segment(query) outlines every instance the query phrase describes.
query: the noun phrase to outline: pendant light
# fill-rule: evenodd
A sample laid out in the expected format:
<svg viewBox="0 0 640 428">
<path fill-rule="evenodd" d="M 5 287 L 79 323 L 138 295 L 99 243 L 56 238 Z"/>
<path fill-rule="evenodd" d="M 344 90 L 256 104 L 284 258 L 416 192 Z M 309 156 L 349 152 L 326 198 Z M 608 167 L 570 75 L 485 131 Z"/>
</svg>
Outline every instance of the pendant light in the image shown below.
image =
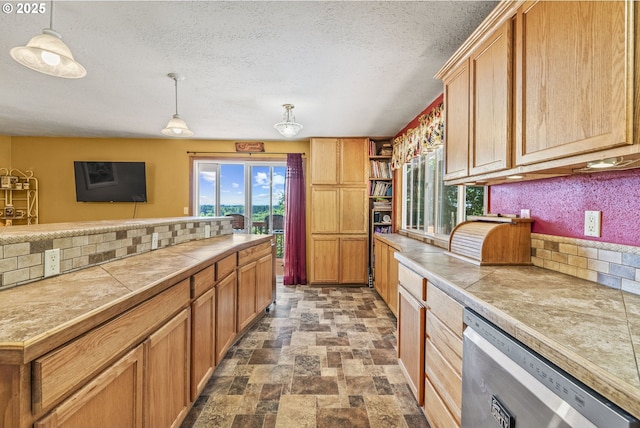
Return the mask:
<svg viewBox="0 0 640 428">
<path fill-rule="evenodd" d="M 188 137 L 193 135 L 193 132 L 190 130 L 185 122 L 178 113 L 178 81 L 186 78 L 180 74 L 174 73 L 169 73 L 167 76 L 175 81 L 175 107 L 176 112 L 170 120 L 165 128 L 161 132 L 165 135 L 175 137 Z"/>
<path fill-rule="evenodd" d="M 282 122 L 275 124 L 274 127 L 279 133 L 285 137 L 292 137 L 296 135 L 304 127 L 300 124 L 295 122 L 295 117 L 292 112 L 294 105 L 290 104 L 283 104 L 285 111 Z"/>
<path fill-rule="evenodd" d="M 10 50 L 10 54 L 12 58 L 22 65 L 38 72 L 57 77 L 68 78 L 82 78 L 87 74 L 86 69 L 74 59 L 69 47 L 62 40 L 60 34 L 53 30 L 53 0 L 51 3 L 50 24 L 49 28 L 43 29 L 43 34 L 34 37 L 24 46 L 15 47 Z"/>
</svg>

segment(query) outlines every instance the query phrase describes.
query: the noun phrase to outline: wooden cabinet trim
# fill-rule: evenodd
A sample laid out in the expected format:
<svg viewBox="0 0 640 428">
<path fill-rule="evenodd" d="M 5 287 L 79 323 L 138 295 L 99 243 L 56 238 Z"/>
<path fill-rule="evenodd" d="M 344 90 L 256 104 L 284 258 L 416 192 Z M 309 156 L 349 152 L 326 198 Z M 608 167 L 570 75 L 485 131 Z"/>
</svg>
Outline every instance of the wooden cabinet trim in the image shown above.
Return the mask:
<svg viewBox="0 0 640 428">
<path fill-rule="evenodd" d="M 271 253 L 271 242 L 267 241 L 249 248 L 238 251 L 238 266 L 242 266 L 246 264 L 256 260 L 266 255 Z"/>
<path fill-rule="evenodd" d="M 399 265 L 398 270 L 398 280 L 400 285 L 415 298 L 423 302 L 427 302 L 427 280 L 403 265 Z"/>
<path fill-rule="evenodd" d="M 192 298 L 197 298 L 207 290 L 212 288 L 215 282 L 215 265 L 210 265 L 212 266 L 207 267 L 193 275 L 191 279 L 192 292 L 191 295 Z"/>
<path fill-rule="evenodd" d="M 190 280 L 186 279 L 158 295 L 103 325 L 94 329 L 64 346 L 38 359 L 33 362 L 32 401 L 35 413 L 48 408 L 102 369 L 125 350 L 146 337 L 159 325 L 180 309 L 188 305 L 190 298 Z"/>
<path fill-rule="evenodd" d="M 224 278 L 236 269 L 238 256 L 237 253 L 234 253 L 216 262 L 216 281 L 219 281 Z"/>
<path fill-rule="evenodd" d="M 75 393 L 45 417 L 41 419 L 34 424 L 34 428 L 55 428 L 62 425 L 71 417 L 81 410 L 83 406 L 97 396 L 115 380 L 133 366 L 134 373 L 134 377 L 133 381 L 134 387 L 130 398 L 133 402 L 132 409 L 134 413 L 131 418 L 134 427 L 138 428 L 142 427 L 142 406 L 143 366 L 143 346 L 141 345 L 131 351 Z"/>
</svg>

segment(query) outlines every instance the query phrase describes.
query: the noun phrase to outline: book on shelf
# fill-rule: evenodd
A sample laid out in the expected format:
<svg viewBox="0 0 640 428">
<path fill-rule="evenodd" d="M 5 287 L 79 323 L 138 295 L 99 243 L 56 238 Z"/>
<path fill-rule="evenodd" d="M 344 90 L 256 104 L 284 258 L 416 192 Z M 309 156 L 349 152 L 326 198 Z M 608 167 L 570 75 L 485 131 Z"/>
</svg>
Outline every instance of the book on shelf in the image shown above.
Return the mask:
<svg viewBox="0 0 640 428">
<path fill-rule="evenodd" d="M 377 178 L 392 179 L 393 175 L 391 168 L 391 163 L 387 161 L 370 160 L 371 166 L 371 177 Z"/>
<path fill-rule="evenodd" d="M 369 156 L 392 156 L 393 148 L 391 141 L 377 141 L 369 140 Z"/>
<path fill-rule="evenodd" d="M 370 187 L 370 196 L 391 196 L 392 192 L 392 183 L 384 181 L 372 181 Z"/>
<path fill-rule="evenodd" d="M 390 210 L 392 209 L 392 205 L 391 201 L 386 200 L 388 201 L 374 201 L 373 204 L 373 209 L 382 210 Z"/>
</svg>

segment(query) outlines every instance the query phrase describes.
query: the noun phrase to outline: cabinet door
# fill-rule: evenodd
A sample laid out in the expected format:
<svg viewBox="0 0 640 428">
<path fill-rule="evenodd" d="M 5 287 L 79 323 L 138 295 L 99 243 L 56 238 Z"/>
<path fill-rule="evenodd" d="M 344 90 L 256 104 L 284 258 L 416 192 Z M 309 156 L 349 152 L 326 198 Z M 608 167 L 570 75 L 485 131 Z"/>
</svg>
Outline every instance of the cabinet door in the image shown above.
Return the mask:
<svg viewBox="0 0 640 428">
<path fill-rule="evenodd" d="M 511 124 L 512 74 L 512 21 L 508 20 L 501 28 L 475 50 L 470 59 L 470 84 L 471 106 L 469 174 L 473 175 L 501 170 L 511 167 Z"/>
<path fill-rule="evenodd" d="M 398 270 L 399 262 L 394 258 L 395 250 L 393 247 L 388 247 L 388 294 L 389 296 L 388 305 L 390 309 L 397 317 L 398 313 Z"/>
<path fill-rule="evenodd" d="M 260 311 L 269 306 L 275 300 L 275 296 L 273 294 L 273 270 L 272 255 L 270 254 L 259 259 L 256 264 L 256 292 L 257 310 Z"/>
<path fill-rule="evenodd" d="M 34 428 L 84 428 L 92 426 L 99 427 L 142 427 L 143 387 L 143 347 L 139 346 L 112 365 L 66 400 L 45 417 L 34 424 Z"/>
<path fill-rule="evenodd" d="M 627 125 L 632 123 L 632 84 L 629 73 L 632 62 L 625 54 L 625 34 L 633 24 L 633 15 L 627 8 L 632 7 L 630 2 L 616 1 L 567 1 L 551 2 L 527 2 L 518 10 L 515 29 L 516 39 L 516 163 L 522 165 L 633 143 L 626 135 Z"/>
<path fill-rule="evenodd" d="M 420 405 L 424 404 L 424 383 L 425 379 L 424 362 L 425 326 L 425 307 L 407 291 L 400 286 L 399 291 L 398 344 L 398 351 L 399 365 L 405 376 L 409 386 Z"/>
<path fill-rule="evenodd" d="M 190 312 L 188 308 L 181 312 L 170 321 L 150 336 L 144 344 L 145 348 L 145 375 L 144 426 L 148 428 L 178 426 L 184 418 L 190 407 L 189 393 L 190 365 Z"/>
<path fill-rule="evenodd" d="M 339 282 L 342 284 L 366 284 L 368 281 L 368 274 L 367 270 L 368 264 L 368 236 L 360 237 L 340 237 L 339 262 Z"/>
<path fill-rule="evenodd" d="M 337 236 L 316 236 L 311 237 L 311 283 L 338 283 L 339 279 L 339 262 L 340 240 Z"/>
<path fill-rule="evenodd" d="M 368 230 L 368 192 L 366 188 L 339 188 L 340 204 L 338 208 L 338 213 L 340 220 L 340 233 L 361 233 L 366 234 Z"/>
<path fill-rule="evenodd" d="M 374 248 L 375 268 L 374 287 L 378 293 L 385 302 L 388 302 L 388 245 L 376 239 Z"/>
<path fill-rule="evenodd" d="M 446 136 L 445 157 L 445 180 L 449 180 L 468 176 L 469 132 L 469 64 L 467 60 L 444 79 L 444 99 Z"/>
<path fill-rule="evenodd" d="M 241 331 L 256 317 L 256 260 L 244 266 L 238 268 L 238 282 L 237 305 L 238 309 L 237 316 L 237 325 L 238 331 Z"/>
<path fill-rule="evenodd" d="M 191 328 L 191 389 L 191 400 L 194 401 L 202 391 L 206 383 L 213 373 L 216 363 L 215 352 L 215 289 L 211 288 L 204 294 L 194 301 L 191 306 L 191 315 L 192 319 Z"/>
<path fill-rule="evenodd" d="M 310 182 L 312 185 L 317 184 L 338 184 L 339 180 L 338 160 L 339 156 L 338 139 L 325 139 L 319 138 L 317 139 L 311 139 L 310 146 Z"/>
<path fill-rule="evenodd" d="M 339 209 L 340 197 L 339 189 L 334 187 L 311 187 L 311 233 L 339 233 L 340 229 L 339 218 Z"/>
<path fill-rule="evenodd" d="M 368 151 L 367 139 L 358 138 L 360 139 L 342 139 L 338 140 L 340 156 L 340 164 L 339 183 L 345 185 L 364 185 L 368 178 Z"/>
<path fill-rule="evenodd" d="M 219 364 L 235 337 L 236 333 L 236 273 L 234 271 L 215 286 L 216 292 L 216 364 Z"/>
</svg>

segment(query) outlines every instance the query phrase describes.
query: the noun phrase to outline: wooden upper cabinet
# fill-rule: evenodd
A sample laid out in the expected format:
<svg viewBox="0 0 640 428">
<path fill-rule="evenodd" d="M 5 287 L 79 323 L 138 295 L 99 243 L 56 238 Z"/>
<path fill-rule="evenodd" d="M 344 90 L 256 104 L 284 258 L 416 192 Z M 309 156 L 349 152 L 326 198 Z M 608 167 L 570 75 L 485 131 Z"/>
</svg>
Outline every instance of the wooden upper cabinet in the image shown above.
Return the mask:
<svg viewBox="0 0 640 428">
<path fill-rule="evenodd" d="M 512 21 L 508 20 L 470 55 L 470 95 L 471 101 L 469 175 L 473 175 L 501 170 L 511 167 L 512 128 L 511 124 L 512 84 Z"/>
<path fill-rule="evenodd" d="M 367 167 L 368 165 L 367 139 L 358 138 L 354 139 L 338 139 L 340 150 L 340 184 L 347 185 L 355 185 L 362 186 L 366 184 L 369 176 Z"/>
<path fill-rule="evenodd" d="M 366 139 L 360 138 L 348 139 L 326 138 L 315 138 L 311 140 L 310 160 L 311 166 L 310 179 L 311 185 L 365 185 L 368 177 L 366 160 L 367 152 Z"/>
<path fill-rule="evenodd" d="M 469 134 L 469 98 L 470 94 L 469 83 L 469 60 L 462 63 L 443 78 L 444 84 L 445 134 L 446 141 L 445 156 L 445 179 L 449 180 L 468 176 Z"/>
<path fill-rule="evenodd" d="M 310 150 L 310 180 L 311 184 L 338 184 L 338 139 L 318 138 L 316 139 L 311 139 Z"/>
<path fill-rule="evenodd" d="M 632 2 L 614 1 L 563 1 L 553 2 L 541 1 L 524 3 L 518 10 L 515 21 L 516 63 L 516 164 L 523 165 L 605 149 L 632 143 L 633 71 L 631 52 L 626 52 L 625 38 L 633 26 Z"/>
</svg>

